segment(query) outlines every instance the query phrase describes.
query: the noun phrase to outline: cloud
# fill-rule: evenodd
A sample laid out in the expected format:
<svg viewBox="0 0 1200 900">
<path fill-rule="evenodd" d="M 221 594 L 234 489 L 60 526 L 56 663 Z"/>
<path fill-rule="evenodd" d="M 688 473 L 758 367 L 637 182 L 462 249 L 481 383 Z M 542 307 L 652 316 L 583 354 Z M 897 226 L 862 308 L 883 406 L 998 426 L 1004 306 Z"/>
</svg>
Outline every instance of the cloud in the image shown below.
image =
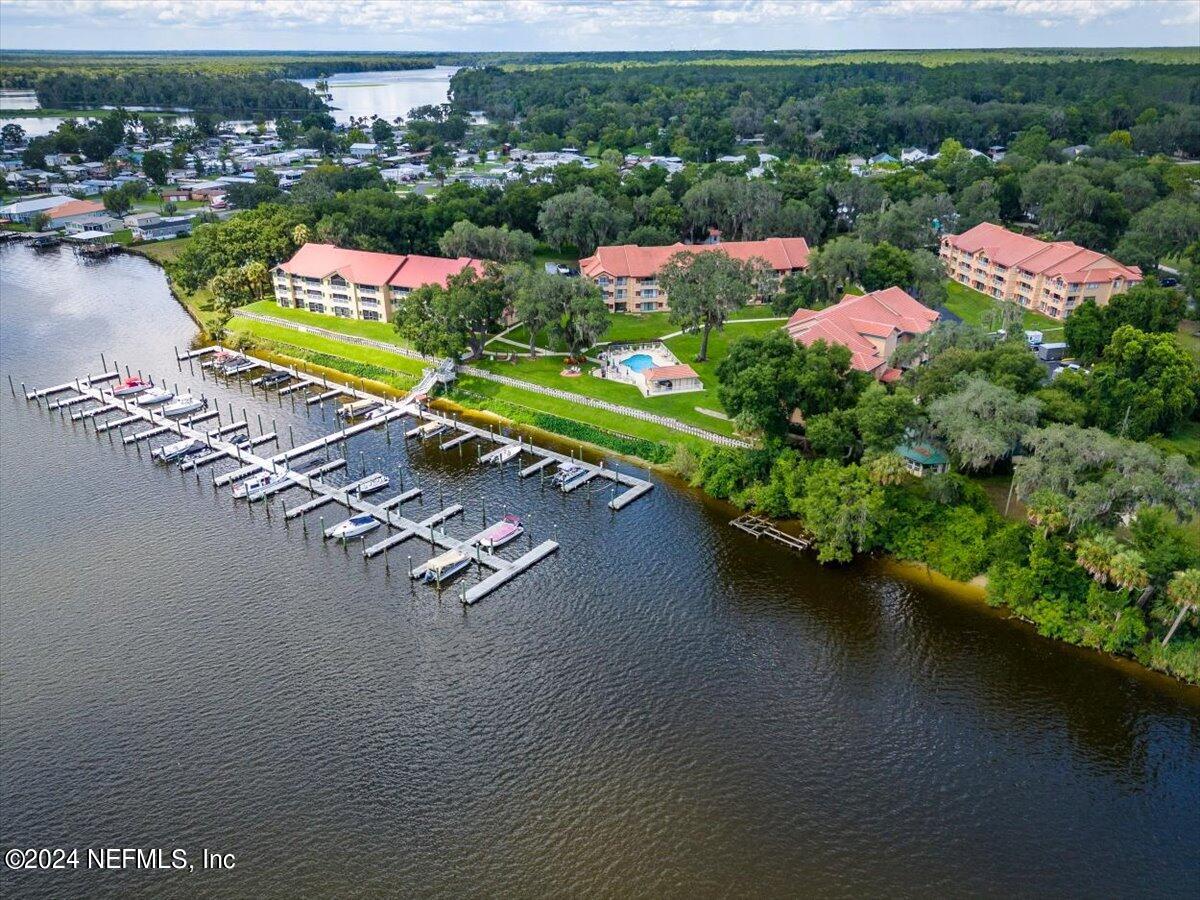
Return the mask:
<svg viewBox="0 0 1200 900">
<path fill-rule="evenodd" d="M 1200 22 L 1200 4 L 1194 0 L 835 0 L 477 0 L 82 0 L 0 0 L 5 46 L 70 46 L 65 35 L 92 35 L 92 47 L 109 35 L 113 46 L 130 46 L 145 32 L 154 31 L 157 47 L 288 46 L 297 49 L 324 49 L 329 47 L 474 49 L 499 45 L 499 34 L 513 50 L 589 47 L 588 36 L 597 35 L 614 47 L 812 47 L 822 27 L 852 40 L 871 29 L 882 36 L 896 35 L 894 46 L 946 46 L 948 36 L 966 41 L 965 34 L 1034 36 L 1037 29 L 1064 28 L 1061 45 L 1079 44 L 1076 26 L 1110 26 L 1117 44 L 1134 40 L 1128 28 L 1114 23 L 1140 24 L 1142 34 L 1153 33 L 1152 24 L 1174 25 Z"/>
</svg>

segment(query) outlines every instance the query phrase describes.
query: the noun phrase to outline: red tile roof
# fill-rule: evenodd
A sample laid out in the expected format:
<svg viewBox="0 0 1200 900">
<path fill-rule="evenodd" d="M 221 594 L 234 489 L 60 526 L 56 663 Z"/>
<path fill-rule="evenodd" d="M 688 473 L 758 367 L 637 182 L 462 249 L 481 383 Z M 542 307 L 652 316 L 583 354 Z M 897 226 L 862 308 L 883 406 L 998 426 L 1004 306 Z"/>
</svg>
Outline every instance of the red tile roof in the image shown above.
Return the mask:
<svg viewBox="0 0 1200 900">
<path fill-rule="evenodd" d="M 385 284 L 412 289 L 423 284 L 434 283 L 445 286 L 447 279 L 470 265 L 482 274 L 481 262 L 465 257 L 451 259 L 413 255 L 400 255 L 345 249 L 328 244 L 308 243 L 298 249 L 291 259 L 279 265 L 279 269 L 297 276 L 323 279 L 336 273 L 351 283 L 380 286 Z"/>
<path fill-rule="evenodd" d="M 872 373 L 884 380 L 894 380 L 893 370 L 888 369 L 886 360 L 868 336 L 880 338 L 885 341 L 892 335 L 921 334 L 929 330 L 939 317 L 938 313 L 924 306 L 897 286 L 859 296 L 846 294 L 837 305 L 818 311 L 798 308 L 785 326 L 790 336 L 808 346 L 820 340 L 845 346 L 852 352 L 851 366 L 857 370 Z"/>
<path fill-rule="evenodd" d="M 1015 233 L 992 223 L 982 223 L 958 235 L 949 235 L 946 239 L 953 246 L 972 255 L 983 251 L 987 258 L 1005 267 L 1016 266 L 1030 273 L 1061 278 L 1067 282 L 1107 281 L 1120 277 L 1133 282 L 1141 280 L 1141 270 L 1137 267 L 1128 267 L 1105 255 L 1069 242 L 1044 242 L 1029 236 Z"/>
<path fill-rule="evenodd" d="M 84 200 L 73 200 L 47 210 L 50 221 L 75 216 L 100 212 L 105 209 L 103 203 Z"/>
<path fill-rule="evenodd" d="M 778 271 L 806 268 L 810 249 L 804 237 L 776 237 L 758 241 L 726 242 L 690 245 L 681 243 L 665 246 L 642 247 L 635 245 L 603 246 L 598 248 L 594 256 L 579 260 L 582 274 L 593 278 L 603 273 L 611 276 L 645 278 L 654 276 L 672 255 L 681 252 L 723 252 L 736 259 L 744 261 L 757 257 L 765 260 L 770 267 Z"/>
<path fill-rule="evenodd" d="M 646 370 L 645 377 L 647 381 L 654 382 L 678 379 L 699 377 L 691 366 L 684 364 L 652 367 Z"/>
</svg>

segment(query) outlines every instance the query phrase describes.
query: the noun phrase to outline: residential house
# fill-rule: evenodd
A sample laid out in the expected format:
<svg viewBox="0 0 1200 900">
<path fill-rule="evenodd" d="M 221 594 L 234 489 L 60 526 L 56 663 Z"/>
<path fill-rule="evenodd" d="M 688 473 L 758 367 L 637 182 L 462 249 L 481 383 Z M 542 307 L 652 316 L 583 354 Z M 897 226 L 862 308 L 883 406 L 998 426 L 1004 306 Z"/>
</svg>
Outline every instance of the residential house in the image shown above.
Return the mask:
<svg viewBox="0 0 1200 900">
<path fill-rule="evenodd" d="M 162 221 L 162 217 L 158 213 L 150 211 L 144 211 L 126 215 L 123 219 L 123 224 L 129 228 L 140 228 L 144 226 L 157 224 Z"/>
<path fill-rule="evenodd" d="M 907 468 L 910 473 L 918 477 L 929 475 L 944 474 L 949 469 L 949 459 L 945 450 L 931 442 L 918 442 L 909 444 L 901 444 L 895 448 L 895 452 L 904 459 Z"/>
<path fill-rule="evenodd" d="M 982 223 L 961 234 L 944 236 L 941 241 L 940 255 L 948 277 L 999 300 L 1014 302 L 1025 308 L 1056 319 L 1064 319 L 1081 303 L 1090 299 L 1103 307 L 1115 295 L 1142 281 L 1141 269 L 1124 265 L 1104 254 L 1084 248 L 1071 242 L 1045 242 L 1026 235 L 1018 234 L 992 223 Z"/>
<path fill-rule="evenodd" d="M 340 317 L 376 321 L 390 321 L 394 302 L 416 288 L 426 284 L 445 285 L 450 277 L 471 266 L 482 275 L 483 263 L 467 257 L 454 259 L 413 255 L 400 255 L 343 249 L 329 244 L 307 243 L 288 260 L 273 269 L 274 294 L 279 305 Z"/>
<path fill-rule="evenodd" d="M 889 153 L 884 152 L 871 157 L 868 162 L 872 166 L 876 165 L 897 163 L 899 161 Z"/>
<path fill-rule="evenodd" d="M 354 143 L 350 145 L 349 150 L 350 155 L 360 160 L 372 157 L 378 154 L 379 148 L 378 144 L 371 142 L 365 142 L 363 143 Z"/>
<path fill-rule="evenodd" d="M 669 299 L 658 285 L 658 273 L 670 257 L 681 252 L 721 252 L 743 261 L 757 258 L 763 260 L 778 278 L 804 269 L 808 263 L 809 247 L 804 237 L 776 237 L 758 241 L 725 242 L 645 247 L 634 245 L 600 246 L 593 256 L 580 260 L 580 272 L 599 286 L 609 310 L 615 312 L 650 312 L 667 310 Z"/>
<path fill-rule="evenodd" d="M 161 192 L 161 198 L 163 203 L 172 202 L 176 203 L 189 201 L 191 199 L 189 190 L 182 188 L 169 188 Z"/>
<path fill-rule="evenodd" d="M 192 230 L 194 217 L 189 216 L 163 218 L 157 222 L 136 226 L 131 229 L 132 236 L 135 240 L 144 241 L 161 241 L 189 235 Z"/>
<path fill-rule="evenodd" d="M 122 221 L 110 216 L 106 218 L 70 221 L 65 225 L 64 232 L 69 235 L 105 233 L 110 234 L 122 229 Z"/>
<path fill-rule="evenodd" d="M 899 378 L 902 371 L 890 365 L 889 361 L 897 347 L 928 331 L 940 316 L 937 312 L 926 307 L 897 286 L 862 295 L 845 295 L 837 305 L 820 310 L 798 309 L 784 326 L 790 336 L 808 346 L 819 340 L 847 347 L 851 352 L 851 367 L 869 374 L 879 381 L 890 382 Z"/>
<path fill-rule="evenodd" d="M 920 148 L 912 147 L 902 149 L 900 160 L 905 165 L 923 162 L 930 158 L 928 153 Z"/>
<path fill-rule="evenodd" d="M 1065 148 L 1061 152 L 1064 157 L 1069 160 L 1074 160 L 1089 153 L 1092 149 L 1090 145 L 1084 144 L 1070 146 Z"/>
<path fill-rule="evenodd" d="M 390 168 L 380 170 L 380 174 L 386 181 L 395 182 L 408 182 L 429 176 L 429 165 L 421 164 L 403 163 Z"/>
<path fill-rule="evenodd" d="M 65 228 L 69 223 L 78 223 L 97 228 L 105 221 L 113 217 L 106 210 L 102 202 L 74 199 L 69 202 L 55 207 L 48 211 L 49 221 L 48 228 L 55 229 Z"/>
</svg>

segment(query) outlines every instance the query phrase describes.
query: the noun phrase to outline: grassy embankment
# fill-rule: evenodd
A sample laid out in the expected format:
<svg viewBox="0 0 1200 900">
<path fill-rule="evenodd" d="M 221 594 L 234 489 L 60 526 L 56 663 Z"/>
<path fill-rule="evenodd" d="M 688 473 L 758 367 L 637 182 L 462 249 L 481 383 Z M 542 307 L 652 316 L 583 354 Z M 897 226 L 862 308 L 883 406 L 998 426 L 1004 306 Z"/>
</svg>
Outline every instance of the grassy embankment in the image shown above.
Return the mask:
<svg viewBox="0 0 1200 900">
<path fill-rule="evenodd" d="M 694 361 L 701 339 L 692 333 L 667 339 L 666 343 L 681 361 L 690 363 L 706 382 L 704 391 L 647 399 L 633 385 L 596 378 L 586 373 L 577 377 L 564 377 L 562 357 L 519 358 L 514 362 L 490 358 L 477 363 L 479 367 L 528 382 L 655 413 L 720 434 L 734 434 L 730 421 L 697 411 L 697 407 L 723 412 L 717 396 L 716 367 L 734 337 L 750 334 L 759 335 L 780 326 L 780 321 L 732 321 L 723 332 L 715 332 L 710 336 L 709 359 L 701 364 Z M 679 440 L 680 434 L 655 424 L 526 391 L 508 397 L 515 389 L 478 379 L 465 379 L 472 391 L 490 400 L 510 400 L 521 405 L 573 418 L 649 440 Z M 266 300 L 245 309 L 291 322 L 406 346 L 389 324 L 340 319 L 277 306 Z M 625 341 L 653 340 L 677 330 L 663 313 L 642 316 L 616 315 L 606 340 Z M 276 341 L 281 340 L 278 326 L 234 318 L 229 327 Z M 371 348 L 343 344 L 341 352 L 353 359 L 365 359 Z M 760 308 L 742 314 L 742 319 L 770 313 Z M 308 336 L 289 331 L 292 342 Z M 492 343 L 491 348 L 502 351 L 508 345 Z"/>
<path fill-rule="evenodd" d="M 697 446 L 699 441 L 663 426 L 483 379 L 462 376 L 447 399 L 466 407 L 491 412 L 513 421 L 656 463 L 665 461 L 672 445 L 682 443 Z M 404 346 L 394 331 L 385 336 L 388 325 L 344 320 L 293 310 L 282 310 L 268 302 L 247 307 L 255 312 L 286 313 L 279 325 L 236 317 L 227 324 L 232 340 L 249 339 L 275 353 L 313 363 L 353 376 L 367 378 L 402 390 L 412 386 L 422 373 L 423 362 L 395 353 L 298 331 L 287 322 L 305 322 L 355 335 L 380 339 Z"/>
<path fill-rule="evenodd" d="M 993 298 L 953 281 L 948 281 L 945 307 L 968 324 L 983 326 L 984 314 L 995 308 L 998 304 Z M 1063 328 L 1062 323 L 1049 317 L 1027 310 L 1023 314 L 1023 328 L 1027 330 L 1040 330 L 1048 340 L 1061 340 Z"/>
</svg>

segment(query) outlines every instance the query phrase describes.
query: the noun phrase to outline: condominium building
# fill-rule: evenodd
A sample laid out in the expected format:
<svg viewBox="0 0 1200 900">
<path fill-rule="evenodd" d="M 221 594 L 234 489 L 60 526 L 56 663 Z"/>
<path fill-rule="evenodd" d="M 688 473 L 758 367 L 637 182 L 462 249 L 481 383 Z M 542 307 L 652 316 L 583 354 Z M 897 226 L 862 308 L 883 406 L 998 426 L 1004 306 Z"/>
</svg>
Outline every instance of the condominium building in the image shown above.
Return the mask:
<svg viewBox="0 0 1200 900">
<path fill-rule="evenodd" d="M 1090 299 L 1103 307 L 1115 295 L 1124 292 L 1143 279 L 1140 269 L 1122 264 L 1104 254 L 1081 247 L 1071 242 L 1046 242 L 1010 231 L 993 223 L 983 223 L 957 235 L 947 235 L 942 238 L 940 254 L 948 277 L 997 299 L 1015 302 L 1025 308 L 1056 319 L 1064 319 L 1081 303 Z"/>
<path fill-rule="evenodd" d="M 899 287 L 891 287 L 863 295 L 844 295 L 838 304 L 818 311 L 800 308 L 791 316 L 785 327 L 788 334 L 795 340 L 809 346 L 818 341 L 845 346 L 851 351 L 851 366 L 881 381 L 890 382 L 901 377 L 901 370 L 890 366 L 890 360 L 897 347 L 930 330 L 939 317 L 939 313 L 926 307 Z"/>
<path fill-rule="evenodd" d="M 289 260 L 276 266 L 273 271 L 274 294 L 279 305 L 335 316 L 370 321 L 387 321 L 392 317 L 392 303 L 416 288 L 429 283 L 445 286 L 449 277 L 471 266 L 482 275 L 483 267 L 479 261 L 466 257 L 454 259 L 413 255 L 400 255 L 343 249 L 329 244 L 307 243 Z"/>
<path fill-rule="evenodd" d="M 691 245 L 677 243 L 673 245 L 644 247 L 634 245 L 600 246 L 593 256 L 580 260 L 581 276 L 592 280 L 599 286 L 607 306 L 611 312 L 654 312 L 670 309 L 667 294 L 659 286 L 658 273 L 670 258 L 677 253 L 722 252 L 736 259 L 746 261 L 756 258 L 763 260 L 778 278 L 806 268 L 810 250 L 804 237 L 776 238 L 757 241 L 725 242 Z"/>
</svg>

